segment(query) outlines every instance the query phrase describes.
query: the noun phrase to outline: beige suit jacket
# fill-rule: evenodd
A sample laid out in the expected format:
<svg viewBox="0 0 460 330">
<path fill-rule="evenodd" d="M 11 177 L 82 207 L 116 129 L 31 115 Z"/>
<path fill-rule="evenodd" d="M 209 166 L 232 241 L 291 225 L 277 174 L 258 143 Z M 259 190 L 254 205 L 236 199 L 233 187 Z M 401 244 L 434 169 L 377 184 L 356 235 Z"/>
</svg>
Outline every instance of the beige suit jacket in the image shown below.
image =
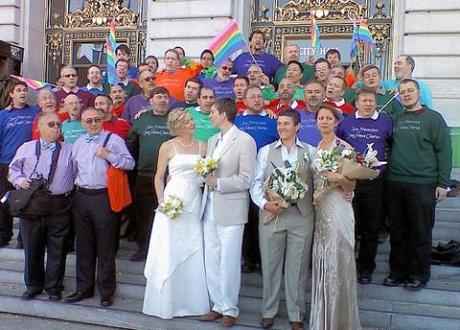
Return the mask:
<svg viewBox="0 0 460 330">
<path fill-rule="evenodd" d="M 249 195 L 248 190 L 254 174 L 256 161 L 256 146 L 255 142 L 251 136 L 235 127 L 233 131 L 228 134 L 232 134 L 223 148 L 218 158 L 218 168 L 215 173 L 215 175 L 219 181 L 219 189 L 214 191 L 212 202 L 208 207 L 213 207 L 214 220 L 220 225 L 239 225 L 247 222 L 249 202 Z M 211 157 L 213 153 L 220 136 L 220 133 L 210 138 L 208 142 L 207 156 Z M 205 184 L 202 203 L 201 214 L 203 215 L 206 204 L 209 191 L 209 187 Z"/>
</svg>

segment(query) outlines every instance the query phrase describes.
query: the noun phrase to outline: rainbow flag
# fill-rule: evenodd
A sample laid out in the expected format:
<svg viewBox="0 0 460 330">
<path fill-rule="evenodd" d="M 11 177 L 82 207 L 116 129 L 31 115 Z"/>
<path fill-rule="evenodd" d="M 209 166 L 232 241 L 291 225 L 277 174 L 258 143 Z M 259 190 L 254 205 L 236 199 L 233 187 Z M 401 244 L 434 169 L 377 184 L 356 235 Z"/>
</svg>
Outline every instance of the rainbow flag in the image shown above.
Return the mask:
<svg viewBox="0 0 460 330">
<path fill-rule="evenodd" d="M 52 84 L 41 81 L 22 77 L 10 74 L 11 77 L 26 84 L 29 87 L 35 90 L 38 90 Z"/>
<path fill-rule="evenodd" d="M 116 60 L 116 56 L 115 52 L 116 46 L 115 27 L 115 23 L 113 20 L 110 25 L 109 35 L 106 39 L 106 43 L 107 65 L 107 80 L 109 84 L 114 85 L 118 83 L 118 78 L 116 72 L 116 65 L 115 67 Z"/>
<path fill-rule="evenodd" d="M 313 12 L 310 13 L 311 31 L 311 44 L 312 48 L 316 50 L 321 48 L 320 35 L 320 30 L 316 21 L 316 20 L 315 16 Z"/>
<path fill-rule="evenodd" d="M 235 20 L 231 20 L 223 30 L 208 44 L 208 48 L 213 52 L 215 58 L 214 65 L 218 67 L 228 58 L 236 52 L 243 48 L 247 47 L 245 41 L 241 32 L 239 31 L 238 26 Z"/>
<path fill-rule="evenodd" d="M 366 20 L 362 18 L 357 29 L 355 24 L 351 42 L 351 54 L 350 52 L 351 57 L 357 56 L 359 52 L 359 43 L 364 43 L 368 52 L 374 55 L 377 51 L 376 43 L 368 27 Z"/>
</svg>

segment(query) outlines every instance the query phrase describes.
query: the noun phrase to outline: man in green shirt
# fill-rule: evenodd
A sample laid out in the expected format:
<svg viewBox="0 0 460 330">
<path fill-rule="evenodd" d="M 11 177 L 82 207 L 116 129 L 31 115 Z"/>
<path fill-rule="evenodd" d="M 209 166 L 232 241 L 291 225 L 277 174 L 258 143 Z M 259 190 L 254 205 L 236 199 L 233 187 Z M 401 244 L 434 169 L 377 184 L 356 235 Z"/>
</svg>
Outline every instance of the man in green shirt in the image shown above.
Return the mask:
<svg viewBox="0 0 460 330">
<path fill-rule="evenodd" d="M 300 60 L 300 49 L 298 45 L 294 44 L 289 44 L 284 48 L 283 55 L 283 59 L 284 65 L 277 70 L 274 80 L 274 84 L 276 88 L 280 84 L 282 79 L 285 78 L 288 63 L 293 60 L 299 62 Z M 301 81 L 300 81 L 302 85 L 306 84 L 306 83 L 315 79 L 315 73 L 314 69 L 311 65 L 307 63 L 302 63 L 303 69 Z"/>
<path fill-rule="evenodd" d="M 432 242 L 432 232 L 435 216 L 435 204 L 445 198 L 447 193 L 447 184 L 451 169 L 452 155 L 448 128 L 441 114 L 421 105 L 420 98 L 420 88 L 418 82 L 412 79 L 405 79 L 400 82 L 399 91 L 404 108 L 404 112 L 394 115 L 393 139 L 387 176 L 387 203 L 392 206 L 389 208 L 390 228 L 390 273 L 383 284 L 387 286 L 397 286 L 403 284 L 406 289 L 416 291 L 425 288 L 430 278 L 430 258 Z"/>
<path fill-rule="evenodd" d="M 137 155 L 137 176 L 134 188 L 134 205 L 136 216 L 135 226 L 138 251 L 131 257 L 130 261 L 141 261 L 145 260 L 148 247 L 151 225 L 156 207 L 158 203 L 153 184 L 153 180 L 156 170 L 158 154 L 161 144 L 172 138 L 167 127 L 167 116 L 169 105 L 169 91 L 163 87 L 155 87 L 152 91 L 152 96 L 150 100 L 153 109 L 141 114 L 139 118 L 133 121 L 133 126 L 128 134 L 127 141 L 129 147 L 133 155 Z"/>
<path fill-rule="evenodd" d="M 214 92 L 212 88 L 208 87 L 202 87 L 199 92 L 197 101 L 198 103 L 198 107 L 194 107 L 188 108 L 189 113 L 193 120 L 195 124 L 195 132 L 193 138 L 202 142 L 206 143 L 210 137 L 218 133 L 219 129 L 216 127 L 214 127 L 209 117 L 210 112 L 212 107 L 214 103 Z"/>
<path fill-rule="evenodd" d="M 82 125 L 80 120 L 81 110 L 81 106 L 80 99 L 75 94 L 69 94 L 63 101 L 63 109 L 69 114 L 70 118 L 64 121 L 62 125 L 61 133 L 63 137 L 65 143 L 72 144 L 82 135 L 86 133 L 86 131 Z"/>
</svg>

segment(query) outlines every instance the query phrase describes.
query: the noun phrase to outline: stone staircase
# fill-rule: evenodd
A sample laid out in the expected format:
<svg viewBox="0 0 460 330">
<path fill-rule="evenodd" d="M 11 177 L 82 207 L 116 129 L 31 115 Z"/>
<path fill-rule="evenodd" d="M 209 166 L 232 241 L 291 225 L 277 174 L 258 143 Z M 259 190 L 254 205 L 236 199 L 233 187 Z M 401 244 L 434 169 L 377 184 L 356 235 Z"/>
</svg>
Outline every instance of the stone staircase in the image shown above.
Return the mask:
<svg viewBox="0 0 460 330">
<path fill-rule="evenodd" d="M 23 282 L 23 251 L 14 249 L 14 242 L 8 247 L 0 249 L 0 329 L 2 329 L 2 315 L 14 314 L 43 319 L 55 320 L 85 326 L 133 329 L 214 329 L 220 328 L 218 323 L 205 324 L 193 318 L 179 318 L 171 320 L 163 320 L 141 314 L 145 280 L 143 276 L 143 263 L 132 263 L 128 259 L 135 249 L 135 244 L 122 239 L 117 261 L 117 277 L 118 283 L 114 305 L 107 309 L 99 307 L 99 296 L 75 304 L 57 303 L 49 302 L 44 294 L 31 301 L 21 301 L 20 296 L 25 289 Z M 377 268 L 373 278 L 373 285 L 358 285 L 358 292 L 361 322 L 364 328 L 375 329 L 460 329 L 460 267 L 432 266 L 432 280 L 428 283 L 428 288 L 419 292 L 409 292 L 401 288 L 388 288 L 381 285 L 384 278 L 388 273 L 388 258 L 389 246 L 388 241 L 379 246 L 379 252 L 377 258 Z M 235 329 L 259 329 L 262 279 L 259 274 L 245 274 L 242 278 L 242 285 L 240 293 L 240 302 L 241 314 Z M 436 212 L 436 221 L 433 238 L 437 241 L 460 240 L 460 198 L 449 198 L 438 205 Z M 75 256 L 71 253 L 67 259 L 64 295 L 75 290 Z M 285 301 L 283 292 L 280 314 L 273 329 L 290 329 L 289 324 L 286 319 Z M 310 301 L 310 288 L 307 293 L 307 301 Z"/>
</svg>

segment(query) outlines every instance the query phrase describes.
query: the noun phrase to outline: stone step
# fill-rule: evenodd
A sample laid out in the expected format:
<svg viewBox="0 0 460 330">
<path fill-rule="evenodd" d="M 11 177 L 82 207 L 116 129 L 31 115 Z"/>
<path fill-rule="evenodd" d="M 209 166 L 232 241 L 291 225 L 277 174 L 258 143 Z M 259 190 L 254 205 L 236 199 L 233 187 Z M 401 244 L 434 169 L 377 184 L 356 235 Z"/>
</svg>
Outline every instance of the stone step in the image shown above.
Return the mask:
<svg viewBox="0 0 460 330">
<path fill-rule="evenodd" d="M 460 197 L 448 197 L 436 204 L 437 208 L 455 208 L 460 209 Z"/>
<path fill-rule="evenodd" d="M 441 207 L 437 207 L 436 209 L 435 218 L 435 226 L 440 223 L 443 222 L 455 223 L 460 224 L 460 209 L 458 208 Z"/>
<path fill-rule="evenodd" d="M 34 300 L 26 302 L 20 300 L 21 288 L 9 285 L 0 285 L 0 312 L 16 313 L 20 310 L 22 314 L 62 320 L 79 322 L 85 324 L 101 325 L 120 328 L 151 329 L 218 329 L 218 323 L 204 324 L 191 317 L 168 320 L 162 320 L 144 315 L 140 312 L 142 308 L 142 301 L 117 297 L 112 307 L 108 309 L 100 308 L 98 296 L 75 304 L 56 303 L 48 302 L 45 295 L 40 295 Z M 459 307 L 434 306 L 422 303 L 386 302 L 370 299 L 359 299 L 361 324 L 365 327 L 384 329 L 458 329 L 460 311 Z M 241 312 L 236 329 L 259 329 L 260 311 L 260 297 L 251 297 L 251 288 L 245 288 L 241 294 L 239 304 Z M 286 309 L 284 299 L 280 305 L 280 311 L 274 329 L 290 329 L 286 317 Z M 310 299 L 309 294 L 306 301 Z"/>
<path fill-rule="evenodd" d="M 460 222 L 437 222 L 439 223 L 435 223 L 435 225 L 433 229 L 433 240 L 439 240 L 446 241 L 455 240 L 459 241 L 460 239 Z"/>
</svg>

